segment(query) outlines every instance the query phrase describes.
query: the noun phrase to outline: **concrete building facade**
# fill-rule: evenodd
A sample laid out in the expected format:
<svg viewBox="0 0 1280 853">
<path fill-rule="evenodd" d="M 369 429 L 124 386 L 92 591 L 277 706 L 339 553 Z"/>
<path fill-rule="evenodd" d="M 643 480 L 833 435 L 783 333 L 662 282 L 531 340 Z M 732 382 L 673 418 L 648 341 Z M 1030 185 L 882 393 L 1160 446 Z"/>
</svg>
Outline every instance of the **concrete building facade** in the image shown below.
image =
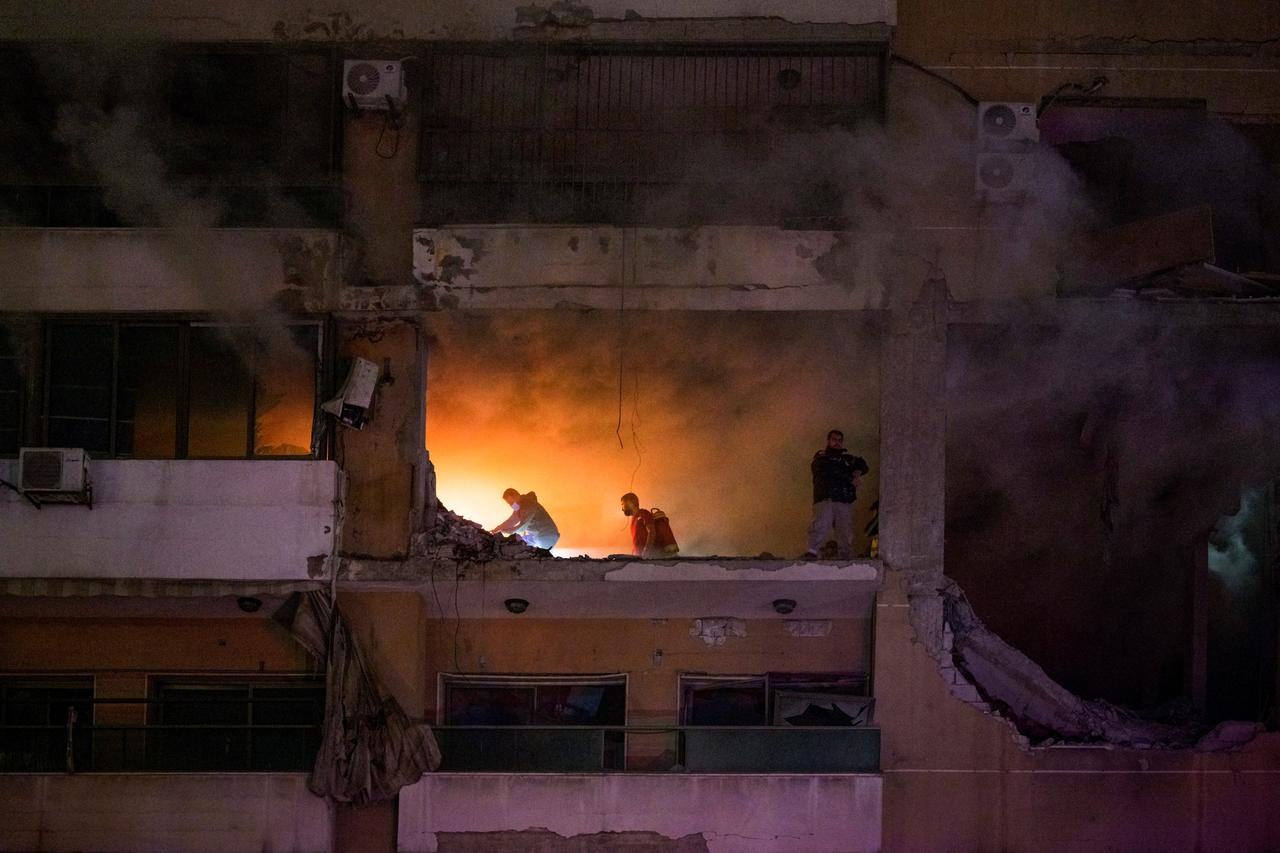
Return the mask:
<svg viewBox="0 0 1280 853">
<path fill-rule="evenodd" d="M 1280 679 L 1278 390 L 1280 12 L 1246 1 L 1213 10 L 902 2 L 382 3 L 319 10 L 304 3 L 0 4 L 0 75 L 14 92 L 0 159 L 0 631 L 0 850 L 568 851 L 1269 850 L 1280 847 L 1276 699 Z M 807 555 L 811 456 L 834 426 L 869 467 L 854 505 L 854 555 Z M 439 760 L 389 797 L 317 796 L 318 777 L 347 775 L 374 741 L 374 777 L 404 758 L 387 744 L 399 718 L 430 727 Z M 377 712 L 356 719 L 333 658 L 312 654 L 293 614 L 308 595 L 335 604 L 373 678 Z M 561 529 L 550 553 L 487 532 L 507 515 L 503 488 L 535 492 Z M 617 496 L 628 491 L 667 512 L 681 546 L 678 558 L 636 556 Z M 89 485 L 39 486 L 52 458 L 75 480 L 80 458 L 38 449 L 86 450 Z M 312 768 L 334 731 L 354 733 L 325 772 Z M 377 374 L 366 405 L 349 380 L 362 364 Z"/>
</svg>

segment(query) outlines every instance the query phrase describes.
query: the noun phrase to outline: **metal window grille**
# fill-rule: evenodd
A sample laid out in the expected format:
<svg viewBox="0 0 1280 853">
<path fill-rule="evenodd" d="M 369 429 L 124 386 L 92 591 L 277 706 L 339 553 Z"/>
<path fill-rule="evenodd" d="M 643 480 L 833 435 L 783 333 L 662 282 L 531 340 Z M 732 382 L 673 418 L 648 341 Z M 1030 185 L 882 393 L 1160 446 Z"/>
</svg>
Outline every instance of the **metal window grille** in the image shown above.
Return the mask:
<svg viewBox="0 0 1280 853">
<path fill-rule="evenodd" d="M 812 48 L 715 49 L 546 45 L 435 50 L 427 56 L 419 172 L 426 186 L 427 219 L 454 222 L 527 218 L 537 221 L 644 221 L 663 218 L 664 199 L 675 217 L 715 222 L 726 213 L 690 202 L 716 196 L 714 189 L 758 199 L 765 165 L 785 138 L 803 132 L 848 127 L 883 115 L 886 53 L 881 45 Z M 755 215 L 773 219 L 779 213 L 757 204 Z"/>
</svg>

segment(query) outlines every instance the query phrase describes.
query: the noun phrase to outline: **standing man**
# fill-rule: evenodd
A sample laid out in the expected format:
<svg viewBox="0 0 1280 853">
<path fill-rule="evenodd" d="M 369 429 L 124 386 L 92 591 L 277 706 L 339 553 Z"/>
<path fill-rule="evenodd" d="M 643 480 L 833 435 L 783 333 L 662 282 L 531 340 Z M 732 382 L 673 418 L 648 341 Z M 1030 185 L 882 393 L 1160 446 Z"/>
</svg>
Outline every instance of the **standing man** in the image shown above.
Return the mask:
<svg viewBox="0 0 1280 853">
<path fill-rule="evenodd" d="M 816 558 L 829 532 L 834 526 L 838 559 L 851 559 L 853 555 L 853 519 L 852 506 L 856 498 L 856 489 L 869 467 L 864 459 L 850 454 L 843 446 L 843 433 L 839 430 L 832 430 L 827 434 L 827 447 L 815 454 L 811 463 L 813 482 L 813 519 L 808 532 L 808 549 L 803 557 L 807 559 Z"/>
<path fill-rule="evenodd" d="M 523 495 L 513 488 L 507 488 L 502 496 L 511 508 L 512 512 L 508 519 L 492 529 L 490 533 L 514 535 L 531 546 L 548 550 L 554 547 L 560 536 L 558 529 L 545 508 L 538 502 L 536 493 L 532 491 Z"/>
<path fill-rule="evenodd" d="M 647 510 L 640 508 L 637 494 L 628 492 L 620 498 L 621 512 L 630 519 L 630 533 L 632 541 L 632 555 L 639 557 L 643 557 L 650 538 L 653 533 L 653 518 L 651 513 Z"/>
</svg>

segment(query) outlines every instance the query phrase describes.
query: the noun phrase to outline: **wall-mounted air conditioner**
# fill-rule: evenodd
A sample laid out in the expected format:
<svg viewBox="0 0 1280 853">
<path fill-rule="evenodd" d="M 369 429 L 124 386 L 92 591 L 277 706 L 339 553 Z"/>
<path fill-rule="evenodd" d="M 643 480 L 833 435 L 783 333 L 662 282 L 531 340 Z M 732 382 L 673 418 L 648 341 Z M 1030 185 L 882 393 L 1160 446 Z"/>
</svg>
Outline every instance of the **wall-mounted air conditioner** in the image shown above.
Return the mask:
<svg viewBox="0 0 1280 853">
<path fill-rule="evenodd" d="M 1022 200 L 1031 190 L 1034 177 L 1035 157 L 1034 153 L 982 152 L 977 155 L 975 171 L 975 191 L 980 200 L 991 202 L 1010 202 Z"/>
<path fill-rule="evenodd" d="M 343 83 L 343 102 L 353 108 L 399 112 L 407 101 L 407 91 L 401 62 L 394 60 L 346 60 L 344 64 Z"/>
<path fill-rule="evenodd" d="M 983 150 L 989 150 L 1003 143 L 1034 142 L 1039 140 L 1036 111 L 1034 104 L 1017 102 L 980 102 L 978 106 L 978 139 Z"/>
<path fill-rule="evenodd" d="M 18 484 L 21 491 L 39 494 L 83 493 L 89 484 L 88 457 L 83 449 L 73 448 L 21 448 L 19 457 Z"/>
</svg>

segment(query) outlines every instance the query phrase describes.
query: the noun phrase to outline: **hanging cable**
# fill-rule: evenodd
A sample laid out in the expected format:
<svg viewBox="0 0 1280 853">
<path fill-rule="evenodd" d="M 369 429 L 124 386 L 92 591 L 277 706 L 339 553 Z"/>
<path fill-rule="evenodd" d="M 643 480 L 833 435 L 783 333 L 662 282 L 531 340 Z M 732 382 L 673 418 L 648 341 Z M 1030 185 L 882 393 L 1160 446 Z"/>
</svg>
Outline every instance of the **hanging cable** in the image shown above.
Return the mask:
<svg viewBox="0 0 1280 853">
<path fill-rule="evenodd" d="M 625 225 L 622 230 L 622 250 L 621 273 L 619 285 L 619 300 L 618 317 L 619 327 L 618 350 L 618 385 L 617 418 L 615 433 L 621 450 L 625 448 L 621 433 L 623 414 L 624 382 L 626 343 L 625 301 L 626 293 L 628 236 Z"/>
</svg>

